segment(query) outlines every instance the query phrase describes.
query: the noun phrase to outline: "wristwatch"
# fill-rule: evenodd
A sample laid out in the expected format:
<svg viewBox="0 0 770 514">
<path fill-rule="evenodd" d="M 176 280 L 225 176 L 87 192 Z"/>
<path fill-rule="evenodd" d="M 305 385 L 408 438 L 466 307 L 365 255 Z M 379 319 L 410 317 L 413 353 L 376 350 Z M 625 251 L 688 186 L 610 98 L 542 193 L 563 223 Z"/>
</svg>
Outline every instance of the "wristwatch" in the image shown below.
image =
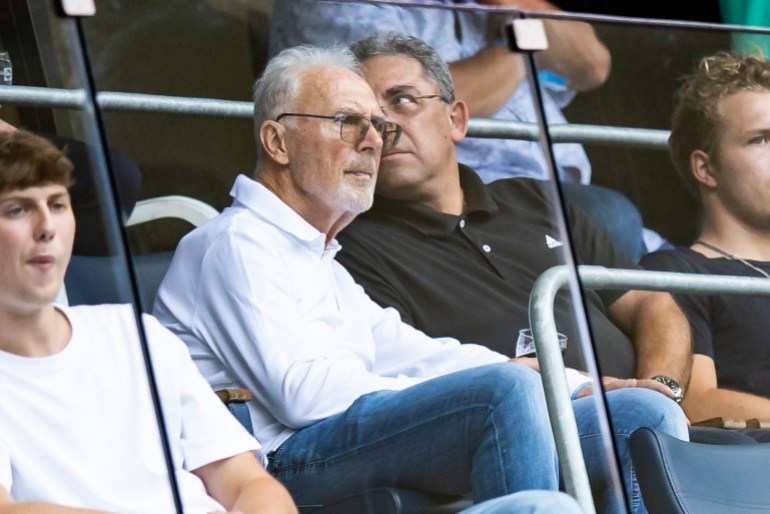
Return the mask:
<svg viewBox="0 0 770 514">
<path fill-rule="evenodd" d="M 683 399 L 684 392 L 683 390 L 677 381 L 669 377 L 660 375 L 652 377 L 652 381 L 653 380 L 657 381 L 666 386 L 673 392 L 674 396 L 673 400 L 680 405 Z"/>
</svg>

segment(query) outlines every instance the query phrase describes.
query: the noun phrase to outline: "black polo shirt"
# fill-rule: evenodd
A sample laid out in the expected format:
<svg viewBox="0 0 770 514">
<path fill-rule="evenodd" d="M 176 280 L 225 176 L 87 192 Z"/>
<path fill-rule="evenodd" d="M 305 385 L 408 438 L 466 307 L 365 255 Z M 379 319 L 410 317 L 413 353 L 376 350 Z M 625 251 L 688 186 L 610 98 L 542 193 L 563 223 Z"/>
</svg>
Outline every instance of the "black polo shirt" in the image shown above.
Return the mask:
<svg viewBox="0 0 770 514">
<path fill-rule="evenodd" d="M 501 180 L 485 185 L 470 168 L 460 165 L 460 177 L 467 207 L 464 216 L 439 213 L 415 204 L 377 197 L 371 210 L 360 216 L 337 237 L 343 247 L 337 258 L 375 301 L 382 305 L 395 307 L 406 322 L 434 337 L 451 336 L 465 342 L 480 343 L 504 354 L 513 355 L 519 329 L 528 327 L 528 302 L 532 285 L 544 270 L 564 262 L 557 223 L 546 184 L 538 180 L 519 178 Z M 605 308 L 621 295 L 621 291 L 586 291 L 586 302 L 593 334 L 598 344 L 603 373 L 616 376 L 633 376 L 633 350 L 628 338 L 607 319 Z M 569 207 L 567 213 L 579 263 L 630 269 L 638 268 L 577 207 Z M 584 370 L 572 303 L 566 291 L 559 294 L 556 301 L 557 329 L 568 336 L 567 364 Z"/>
</svg>

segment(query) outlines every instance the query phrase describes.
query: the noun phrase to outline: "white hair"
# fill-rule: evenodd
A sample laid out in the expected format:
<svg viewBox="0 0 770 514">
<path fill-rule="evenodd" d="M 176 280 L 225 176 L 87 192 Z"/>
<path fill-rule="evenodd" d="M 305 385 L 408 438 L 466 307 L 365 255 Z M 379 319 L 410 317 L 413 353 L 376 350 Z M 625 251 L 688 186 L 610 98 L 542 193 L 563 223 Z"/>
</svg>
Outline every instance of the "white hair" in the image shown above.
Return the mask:
<svg viewBox="0 0 770 514">
<path fill-rule="evenodd" d="M 257 165 L 255 176 L 259 171 L 261 162 L 264 158 L 264 149 L 261 144 L 259 134 L 262 124 L 267 120 L 274 119 L 288 108 L 294 99 L 298 92 L 303 72 L 309 67 L 316 66 L 333 66 L 345 68 L 363 77 L 361 68 L 355 56 L 348 48 L 341 46 L 324 47 L 312 45 L 300 45 L 284 50 L 271 59 L 259 79 L 255 82 L 253 90 L 254 108 L 254 125 L 257 142 Z"/>
</svg>

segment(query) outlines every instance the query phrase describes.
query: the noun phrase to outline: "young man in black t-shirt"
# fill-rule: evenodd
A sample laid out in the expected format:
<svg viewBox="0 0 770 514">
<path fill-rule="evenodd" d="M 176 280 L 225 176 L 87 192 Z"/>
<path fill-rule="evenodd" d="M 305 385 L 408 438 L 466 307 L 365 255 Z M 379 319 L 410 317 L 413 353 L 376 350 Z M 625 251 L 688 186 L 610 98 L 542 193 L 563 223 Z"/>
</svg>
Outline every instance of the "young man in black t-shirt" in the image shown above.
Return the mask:
<svg viewBox="0 0 770 514">
<path fill-rule="evenodd" d="M 648 255 L 642 262 L 645 267 L 660 270 L 770 278 L 770 63 L 761 58 L 747 57 L 724 52 L 702 59 L 695 72 L 688 77 L 679 91 L 669 144 L 674 165 L 692 193 L 700 199 L 703 209 L 702 231 L 692 246 Z M 767 340 L 770 330 L 770 298 L 755 296 L 715 296 L 675 295 L 691 324 L 695 352 L 689 393 L 683 405 L 692 422 L 718 417 L 738 419 L 770 419 L 770 347 Z"/>
</svg>

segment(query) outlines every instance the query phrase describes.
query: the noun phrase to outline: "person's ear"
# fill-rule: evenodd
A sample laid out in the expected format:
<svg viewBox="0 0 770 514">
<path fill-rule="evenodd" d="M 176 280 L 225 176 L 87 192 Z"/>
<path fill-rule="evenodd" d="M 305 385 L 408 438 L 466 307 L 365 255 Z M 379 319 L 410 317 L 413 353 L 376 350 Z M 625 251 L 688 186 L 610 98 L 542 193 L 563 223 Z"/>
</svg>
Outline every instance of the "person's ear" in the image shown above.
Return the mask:
<svg viewBox="0 0 770 514">
<path fill-rule="evenodd" d="M 690 157 L 690 172 L 700 186 L 712 189 L 717 186 L 717 182 L 715 174 L 715 168 L 712 160 L 708 153 L 702 150 L 694 150 Z"/>
<path fill-rule="evenodd" d="M 289 163 L 289 157 L 285 138 L 286 132 L 286 127 L 281 123 L 271 120 L 266 120 L 261 126 L 259 131 L 260 141 L 267 155 L 278 164 L 285 165 Z"/>
<path fill-rule="evenodd" d="M 452 139 L 454 143 L 457 143 L 464 139 L 467 133 L 469 118 L 469 110 L 467 104 L 461 100 L 455 100 L 449 107 L 449 114 L 451 129 Z"/>
</svg>

